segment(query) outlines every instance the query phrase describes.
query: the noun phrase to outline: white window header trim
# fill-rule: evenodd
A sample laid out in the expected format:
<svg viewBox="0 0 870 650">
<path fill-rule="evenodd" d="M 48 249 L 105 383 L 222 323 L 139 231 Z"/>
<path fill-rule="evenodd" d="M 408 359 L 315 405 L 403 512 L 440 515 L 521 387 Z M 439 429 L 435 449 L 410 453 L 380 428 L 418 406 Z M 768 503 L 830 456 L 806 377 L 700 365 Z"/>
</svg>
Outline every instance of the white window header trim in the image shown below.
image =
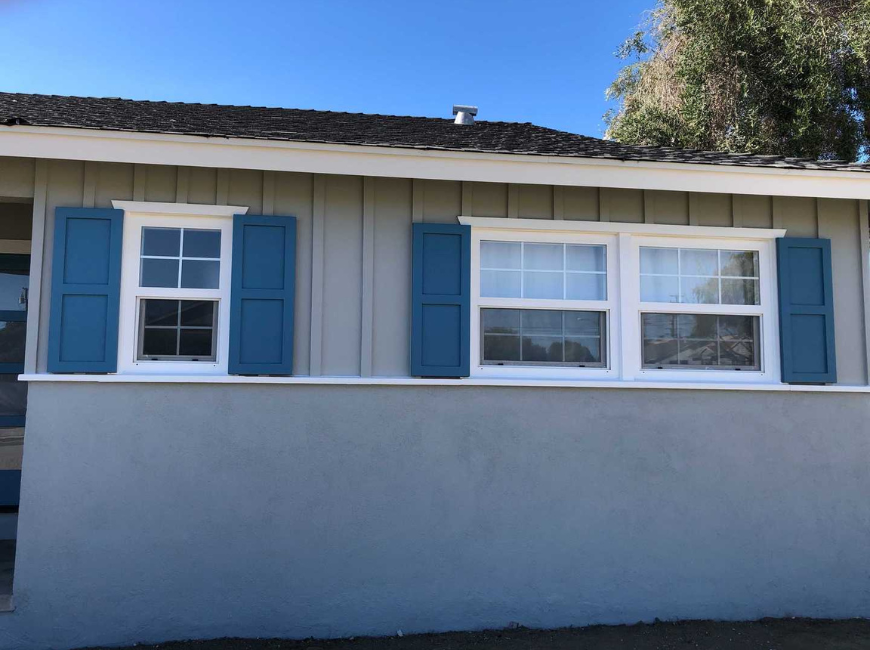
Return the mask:
<svg viewBox="0 0 870 650">
<path fill-rule="evenodd" d="M 231 217 L 236 214 L 246 214 L 249 207 L 239 206 L 208 205 L 135 201 L 113 200 L 112 204 L 114 208 L 141 215 L 159 215 L 223 217 Z"/>
</svg>

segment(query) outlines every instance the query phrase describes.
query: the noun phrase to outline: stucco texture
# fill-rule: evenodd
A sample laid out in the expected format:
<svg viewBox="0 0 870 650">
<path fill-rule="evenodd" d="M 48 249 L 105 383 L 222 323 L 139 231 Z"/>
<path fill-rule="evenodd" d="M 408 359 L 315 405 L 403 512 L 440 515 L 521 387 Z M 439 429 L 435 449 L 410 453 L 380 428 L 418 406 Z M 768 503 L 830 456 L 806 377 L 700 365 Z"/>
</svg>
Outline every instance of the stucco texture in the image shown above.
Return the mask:
<svg viewBox="0 0 870 650">
<path fill-rule="evenodd" d="M 482 628 L 515 622 L 538 627 L 681 618 L 747 619 L 784 615 L 843 617 L 870 615 L 870 399 L 854 394 L 419 386 L 119 385 L 40 383 L 31 385 L 14 594 L 17 610 L 0 616 L 0 648 L 56 648 L 222 636 L 334 636 Z"/>
</svg>

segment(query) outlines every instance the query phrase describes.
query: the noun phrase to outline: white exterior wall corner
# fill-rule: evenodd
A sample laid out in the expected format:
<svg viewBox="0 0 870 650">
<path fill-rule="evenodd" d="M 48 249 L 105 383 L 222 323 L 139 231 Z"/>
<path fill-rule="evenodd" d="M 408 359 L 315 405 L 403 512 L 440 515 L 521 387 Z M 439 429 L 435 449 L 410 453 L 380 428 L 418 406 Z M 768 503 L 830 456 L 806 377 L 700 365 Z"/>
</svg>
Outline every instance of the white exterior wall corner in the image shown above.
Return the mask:
<svg viewBox="0 0 870 650">
<path fill-rule="evenodd" d="M 325 637 L 501 627 L 512 621 L 535 627 L 685 618 L 752 619 L 764 616 L 854 617 L 870 615 L 866 542 L 870 533 L 870 403 L 864 395 L 725 392 L 635 391 L 423 386 L 225 386 L 38 383 L 31 386 L 13 613 L 0 616 L 0 648 L 30 650 L 229 636 Z"/>
</svg>

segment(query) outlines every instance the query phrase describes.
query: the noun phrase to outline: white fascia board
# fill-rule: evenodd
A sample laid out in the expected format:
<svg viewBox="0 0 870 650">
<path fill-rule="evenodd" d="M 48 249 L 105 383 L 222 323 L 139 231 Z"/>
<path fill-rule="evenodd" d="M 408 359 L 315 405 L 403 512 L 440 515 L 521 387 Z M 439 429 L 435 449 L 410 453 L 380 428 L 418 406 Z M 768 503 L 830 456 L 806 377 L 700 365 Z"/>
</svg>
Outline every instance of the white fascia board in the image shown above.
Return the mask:
<svg viewBox="0 0 870 650">
<path fill-rule="evenodd" d="M 764 240 L 769 240 L 784 237 L 787 231 L 782 229 L 741 228 L 623 223 L 619 222 L 595 222 L 555 220 L 500 218 L 459 216 L 459 222 L 463 225 L 467 225 L 484 230 L 534 231 L 540 232 L 604 233 L 613 234 L 628 233 L 642 235 L 661 236 Z"/>
<path fill-rule="evenodd" d="M 109 131 L 50 127 L 0 126 L 0 156 L 244 169 L 386 177 L 682 191 L 853 199 L 870 199 L 870 173 L 712 165 L 449 151 L 444 150 L 327 144 Z"/>
</svg>

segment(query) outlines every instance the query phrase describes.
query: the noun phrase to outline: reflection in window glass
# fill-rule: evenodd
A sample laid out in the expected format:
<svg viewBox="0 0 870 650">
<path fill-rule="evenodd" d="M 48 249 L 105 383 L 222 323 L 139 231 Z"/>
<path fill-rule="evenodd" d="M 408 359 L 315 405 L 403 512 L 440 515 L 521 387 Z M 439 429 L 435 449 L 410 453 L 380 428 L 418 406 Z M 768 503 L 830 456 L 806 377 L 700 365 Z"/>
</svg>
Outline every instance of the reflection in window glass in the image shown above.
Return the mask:
<svg viewBox="0 0 870 650">
<path fill-rule="evenodd" d="M 666 314 L 644 313 L 642 317 L 643 363 L 646 368 L 698 368 L 760 370 L 758 343 L 759 337 L 759 318 L 755 316 L 699 314 Z"/>
<path fill-rule="evenodd" d="M 503 309 L 482 309 L 482 363 L 493 365 L 551 365 L 574 366 L 603 366 L 605 362 L 604 312 Z"/>
<path fill-rule="evenodd" d="M 26 321 L 0 321 L 0 363 L 15 363 L 24 364 L 24 359 L 26 332 Z"/>
<path fill-rule="evenodd" d="M 600 245 L 482 241 L 480 251 L 480 293 L 481 297 L 569 300 L 606 300 L 606 246 Z"/>
<path fill-rule="evenodd" d="M 0 374 L 0 417 L 7 417 L 11 416 L 22 417 L 26 415 L 27 395 L 28 382 L 22 382 L 17 380 L 17 374 Z"/>
<path fill-rule="evenodd" d="M 171 288 L 192 288 L 219 289 L 221 232 L 219 230 L 143 227 L 142 231 L 140 287 Z"/>
<path fill-rule="evenodd" d="M 694 304 L 760 305 L 758 251 L 742 251 L 641 247 L 640 252 L 640 279 L 641 301 L 646 302 L 658 302 Z"/>
</svg>

